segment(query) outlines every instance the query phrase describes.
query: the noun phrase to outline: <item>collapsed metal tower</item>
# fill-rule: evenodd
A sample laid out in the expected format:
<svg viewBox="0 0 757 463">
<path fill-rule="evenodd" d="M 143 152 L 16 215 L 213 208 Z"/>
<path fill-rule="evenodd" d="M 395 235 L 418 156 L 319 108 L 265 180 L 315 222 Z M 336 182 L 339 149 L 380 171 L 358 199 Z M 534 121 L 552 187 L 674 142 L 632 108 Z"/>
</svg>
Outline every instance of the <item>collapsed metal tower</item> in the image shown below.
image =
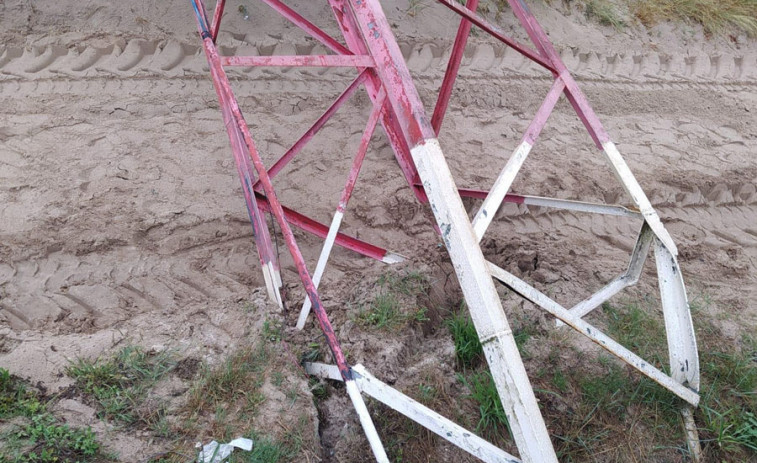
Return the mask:
<svg viewBox="0 0 757 463">
<path fill-rule="evenodd" d="M 510 7 L 530 39 L 531 47 L 513 40 L 476 13 L 479 0 L 467 0 L 465 7 L 454 0 L 435 0 L 462 17 L 432 118 L 427 117 L 402 55 L 378 0 L 328 0 L 345 43 L 339 42 L 279 0 L 261 0 L 329 49 L 334 54 L 285 56 L 221 56 L 215 44 L 226 0 L 218 0 L 211 22 L 202 0 L 191 0 L 239 174 L 268 292 L 271 298 L 281 305 L 279 266 L 263 211 L 270 211 L 279 227 L 307 294 L 297 325 L 301 329 L 312 309 L 337 365 L 307 364 L 309 373 L 343 381 L 377 461 L 389 461 L 360 392 L 373 397 L 486 462 L 554 462 L 558 461 L 493 281 L 498 281 L 684 400 L 687 405 L 682 408 L 690 451 L 698 459 L 699 447 L 691 411 L 699 402 L 699 369 L 697 349 L 685 288 L 676 257 L 677 249 L 651 204 L 547 36 L 523 0 L 508 0 Z M 387 263 L 401 262 L 403 256 L 338 232 L 373 133 L 379 123 L 383 128 L 406 180 L 419 201 L 429 203 L 451 259 L 505 411 L 520 458 L 507 453 L 373 377 L 362 365 L 348 365 L 319 295 L 318 285 L 334 244 Z M 457 188 L 437 138 L 473 24 L 550 72 L 555 81 L 517 147 L 488 192 Z M 479 244 L 503 202 L 638 218 L 642 222 L 627 270 L 587 299 L 567 309 L 521 279 L 485 259 Z M 312 66 L 357 68 L 358 76 L 298 141 L 268 169 L 263 163 L 224 71 L 226 66 Z M 509 190 L 561 95 L 566 97 L 634 203 L 635 208 L 540 197 L 509 194 Z M 280 204 L 272 180 L 362 85 L 373 105 L 330 227 Z M 585 315 L 639 279 L 645 259 L 653 246 L 669 351 L 669 376 L 582 319 Z M 326 239 L 313 274 L 308 269 L 290 227 L 295 226 Z M 484 200 L 471 222 L 460 199 L 466 195 Z"/>
</svg>

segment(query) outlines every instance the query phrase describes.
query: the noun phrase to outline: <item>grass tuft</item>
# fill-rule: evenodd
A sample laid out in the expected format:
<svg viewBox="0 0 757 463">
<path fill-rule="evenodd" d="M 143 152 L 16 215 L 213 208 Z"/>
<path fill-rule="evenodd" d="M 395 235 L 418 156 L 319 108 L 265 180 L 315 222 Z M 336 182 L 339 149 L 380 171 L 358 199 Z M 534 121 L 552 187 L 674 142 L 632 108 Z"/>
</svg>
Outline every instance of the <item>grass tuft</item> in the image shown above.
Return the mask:
<svg viewBox="0 0 757 463">
<path fill-rule="evenodd" d="M 458 363 L 464 368 L 469 368 L 474 367 L 480 364 L 483 358 L 483 349 L 473 322 L 467 315 L 467 311 L 464 306 L 449 318 L 445 322 L 452 336 L 455 347 L 455 353 Z"/>
<path fill-rule="evenodd" d="M 458 374 L 458 380 L 466 386 L 470 392 L 469 398 L 473 399 L 478 404 L 479 418 L 476 428 L 477 432 L 491 438 L 505 436 L 505 432 L 510 433 L 508 421 L 502 405 L 495 385 L 491 375 L 488 371 L 480 371 L 468 375 Z"/>
<path fill-rule="evenodd" d="M 754 357 L 757 350 L 757 338 L 753 336 L 744 336 L 739 351 L 723 343 L 722 332 L 707 322 L 697 331 L 700 338 L 700 364 L 702 383 L 700 388 L 701 402 L 696 417 L 703 424 L 700 428 L 700 437 L 710 451 L 724 459 L 730 458 L 734 460 L 746 451 L 752 459 L 757 459 L 757 362 Z"/>
<path fill-rule="evenodd" d="M 363 306 L 357 315 L 356 319 L 359 324 L 383 330 L 392 331 L 398 330 L 414 322 L 419 324 L 428 320 L 426 307 L 418 307 L 408 312 L 403 309 L 407 300 L 415 298 L 428 291 L 429 284 L 425 276 L 417 272 L 410 272 L 402 275 L 391 273 L 383 274 L 377 281 L 378 293 L 367 306 Z"/>
<path fill-rule="evenodd" d="M 137 346 L 127 346 L 117 352 L 115 356 L 109 359 L 99 358 L 95 360 L 77 359 L 66 368 L 66 374 L 74 379 L 78 388 L 85 394 L 93 396 L 97 404 L 100 417 L 129 425 L 141 424 L 151 428 L 162 426 L 164 415 L 161 403 L 149 403 L 145 401 L 148 392 L 163 376 L 174 368 L 176 363 L 171 353 L 165 351 L 160 353 L 148 352 Z"/>
<path fill-rule="evenodd" d="M 40 412 L 44 407 L 40 401 L 36 393 L 31 390 L 27 389 L 23 382 L 11 375 L 8 370 L 0 367 L 0 419 L 7 419 L 19 416 L 23 416 L 30 417 Z"/>
<path fill-rule="evenodd" d="M 626 25 L 615 5 L 614 5 L 607 0 L 588 0 L 585 4 L 585 13 L 588 18 L 595 19 L 602 25 L 614 27 L 616 29 L 620 29 Z"/>
<path fill-rule="evenodd" d="M 243 408 L 252 411 L 263 402 L 264 397 L 259 391 L 265 380 L 264 372 L 268 366 L 270 354 L 265 343 L 260 343 L 254 347 L 243 348 L 233 353 L 220 366 L 204 365 L 199 379 L 190 391 L 187 407 L 196 412 L 204 410 L 213 410 L 220 406 L 242 402 Z"/>
<path fill-rule="evenodd" d="M 4 369 L 0 367 L 0 420 L 24 416 L 0 435 L 0 463 L 42 463 L 108 461 L 101 453 L 101 446 L 90 428 L 83 429 L 73 428 L 61 423 L 47 411 L 46 406 L 38 394 Z"/>
<path fill-rule="evenodd" d="M 637 0 L 632 6 L 632 12 L 644 24 L 650 26 L 663 21 L 679 20 L 695 22 L 701 24 L 707 33 L 723 33 L 732 30 L 745 32 L 752 36 L 757 36 L 757 0 Z"/>
<path fill-rule="evenodd" d="M 648 445 L 635 447 L 636 459 L 667 461 L 677 454 L 686 453 L 685 449 L 663 444 L 683 441 L 680 419 L 681 400 L 651 380 L 633 371 L 613 358 L 600 356 L 601 371 L 589 374 L 560 366 L 560 356 L 554 359 L 554 374 L 546 379 L 557 393 L 539 390 L 543 402 L 557 405 L 547 407 L 547 416 L 552 415 L 555 422 L 558 455 L 562 461 L 586 461 L 598 454 L 611 454 L 619 449 L 609 436 L 620 430 L 632 427 L 640 438 L 653 440 Z M 735 345 L 727 340 L 702 308 L 694 308 L 694 319 L 699 347 L 701 376 L 700 405 L 695 416 L 707 461 L 752 461 L 757 459 L 757 364 L 754 358 L 757 347 L 754 336 L 748 336 Z M 650 306 L 632 303 L 619 306 L 605 304 L 602 309 L 607 319 L 607 334 L 663 369 L 668 362 L 664 328 L 661 318 Z"/>
<path fill-rule="evenodd" d="M 101 447 L 91 429 L 74 429 L 64 424 L 58 424 L 55 418 L 48 414 L 41 414 L 32 417 L 31 422 L 16 432 L 16 437 L 26 442 L 26 444 L 32 446 L 32 450 L 16 460 L 20 462 L 54 463 L 60 461 L 91 461 L 100 452 Z"/>
</svg>

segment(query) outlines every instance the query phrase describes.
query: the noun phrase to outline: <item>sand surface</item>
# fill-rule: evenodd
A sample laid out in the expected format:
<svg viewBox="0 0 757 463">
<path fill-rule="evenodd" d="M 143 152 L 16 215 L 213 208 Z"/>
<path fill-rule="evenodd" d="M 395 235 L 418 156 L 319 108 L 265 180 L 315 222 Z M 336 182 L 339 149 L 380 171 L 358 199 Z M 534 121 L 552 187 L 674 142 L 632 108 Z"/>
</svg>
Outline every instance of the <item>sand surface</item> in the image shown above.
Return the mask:
<svg viewBox="0 0 757 463">
<path fill-rule="evenodd" d="M 221 354 L 247 332 L 234 329 L 233 317 L 244 315 L 235 307 L 263 285 L 245 208 L 217 103 L 188 2 L 174 0 L 157 2 L 62 1 L 33 3 L 10 0 L 0 4 L 0 232 L 0 365 L 53 391 L 71 382 L 59 374 L 69 358 L 99 355 L 128 338 L 148 345 L 174 345 L 205 359 Z M 743 38 L 705 40 L 696 28 L 661 26 L 648 32 L 630 28 L 620 31 L 591 24 L 578 12 L 538 3 L 533 7 L 680 248 L 680 261 L 690 294 L 711 297 L 727 334 L 741 325 L 757 326 L 757 162 L 757 45 Z M 458 185 L 485 190 L 491 185 L 550 86 L 549 76 L 514 52 L 477 33 L 471 40 L 440 140 Z M 505 205 L 482 243 L 486 255 L 570 307 L 623 271 L 640 224 L 631 220 Z M 380 130 L 374 138 L 342 230 L 409 257 L 408 268 L 426 269 L 438 276 L 450 272 L 426 208 L 415 201 Z M 271 164 L 353 79 L 352 70 L 253 70 L 228 73 L 265 161 Z M 562 99 L 512 189 L 519 193 L 622 204 L 630 203 L 569 106 Z M 358 93 L 274 182 L 284 203 L 328 224 L 369 111 L 365 93 Z M 442 77 L 456 25 L 455 17 L 439 6 L 409 14 L 407 1 L 384 1 L 384 5 L 429 114 Z M 377 376 L 393 375 L 406 339 L 366 348 L 350 337 L 345 301 L 355 298 L 361 282 L 385 272 L 384 265 L 337 248 L 324 278 L 322 294 L 340 329 L 347 330 L 345 345 Z M 250 19 L 245 21 L 233 1 L 218 40 L 225 54 L 287 55 L 325 52 L 322 48 L 264 6 L 246 1 Z M 326 2 L 292 1 L 308 18 L 336 34 Z M 292 262 L 281 245 L 283 277 L 295 313 L 303 295 Z M 298 233 L 303 251 L 313 268 L 321 245 L 317 239 Z M 654 265 L 648 265 L 638 293 L 655 292 Z M 507 32 L 525 39 L 506 13 L 500 19 Z M 122 458 L 135 461 L 144 455 L 134 448 Z M 427 342 L 448 346 L 442 333 Z M 309 326 L 307 337 L 318 340 L 316 327 Z M 518 265 L 535 257 L 539 265 Z"/>
</svg>

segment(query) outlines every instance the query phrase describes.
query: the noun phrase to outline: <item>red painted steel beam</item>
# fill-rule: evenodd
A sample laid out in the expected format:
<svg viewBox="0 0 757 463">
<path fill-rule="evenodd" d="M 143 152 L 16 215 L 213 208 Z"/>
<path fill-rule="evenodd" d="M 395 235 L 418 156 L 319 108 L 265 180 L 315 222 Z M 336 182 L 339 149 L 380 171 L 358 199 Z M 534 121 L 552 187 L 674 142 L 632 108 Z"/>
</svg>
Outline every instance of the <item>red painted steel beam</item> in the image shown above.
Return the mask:
<svg viewBox="0 0 757 463">
<path fill-rule="evenodd" d="M 215 44 L 220 28 L 220 25 L 225 5 L 225 0 L 218 0 L 215 8 L 211 27 L 210 31 L 212 40 Z"/>
<path fill-rule="evenodd" d="M 539 136 L 554 108 L 565 88 L 565 84 L 563 80 L 558 78 L 554 82 L 548 93 L 522 138 L 521 142 L 526 142 L 533 146 L 536 140 Z"/>
<path fill-rule="evenodd" d="M 203 46 L 212 76 L 218 85 L 217 92 L 225 96 L 226 101 L 221 100 L 221 104 L 228 103 L 228 108 L 233 116 L 236 125 L 242 134 L 254 168 L 258 175 L 267 199 L 271 207 L 271 211 L 279 225 L 285 242 L 289 250 L 307 294 L 311 301 L 314 313 L 342 377 L 346 381 L 352 381 L 352 375 L 350 369 L 319 295 L 308 271 L 304 260 L 269 177 L 249 132 L 249 128 L 241 112 L 230 88 L 230 84 L 221 64 L 220 57 L 209 33 L 207 23 L 198 12 L 201 7 L 204 12 L 203 0 L 191 0 L 197 14 L 198 27 L 203 41 Z"/>
<path fill-rule="evenodd" d="M 431 119 L 431 123 L 436 134 L 439 134 L 442 122 L 447 110 L 448 105 L 454 85 L 458 73 L 472 25 L 469 20 L 463 17 L 460 22 L 448 65 L 433 114 Z M 477 9 L 479 0 L 467 0 L 465 7 L 474 13 Z"/>
<path fill-rule="evenodd" d="M 581 90 L 570 73 L 548 37 L 523 0 L 507 0 L 514 13 L 524 27 L 531 40 L 540 52 L 544 56 L 550 61 L 555 75 L 562 79 L 565 84 L 567 97 L 579 117 L 587 129 L 590 135 L 599 149 L 603 149 L 602 145 L 610 140 L 609 136 Z"/>
<path fill-rule="evenodd" d="M 265 218 L 258 208 L 257 203 L 254 199 L 254 192 L 252 187 L 254 180 L 252 167 L 249 163 L 249 154 L 242 135 L 233 123 L 233 116 L 229 110 L 227 96 L 221 91 L 219 86 L 215 86 L 222 110 L 222 114 L 227 131 L 241 184 L 249 217 L 252 227 L 257 250 L 264 274 L 266 273 L 269 263 L 277 273 L 279 266 L 277 257 L 273 247 Z M 203 21 L 208 22 L 204 12 L 196 8 L 198 25 Z M 276 287 L 267 288 L 273 291 L 278 291 L 278 285 L 274 275 L 270 275 L 270 284 Z M 204 38 L 212 39 L 210 32 L 205 29 L 202 33 Z M 275 296 L 278 300 L 280 296 Z"/>
<path fill-rule="evenodd" d="M 318 40 L 324 45 L 333 51 L 338 54 L 350 55 L 353 54 L 351 51 L 332 37 L 310 22 L 279 0 L 261 0 L 279 13 L 287 19 Z"/>
<path fill-rule="evenodd" d="M 358 152 L 354 159 L 336 211 L 343 213 L 346 208 L 354 188 L 368 149 L 369 144 L 374 132 L 380 116 L 384 108 L 385 94 L 383 88 L 377 103 L 373 106 L 365 129 L 362 135 Z"/>
<path fill-rule="evenodd" d="M 414 163 L 411 157 L 409 147 L 404 137 L 402 128 L 392 106 L 387 104 L 382 116 L 381 123 L 392 147 L 397 161 L 408 184 L 420 202 L 427 203 L 428 199 L 422 186 Z M 350 7 L 345 0 L 327 0 L 332 8 L 336 20 L 342 32 L 345 41 L 351 49 L 360 54 L 367 54 L 368 50 L 360 33 L 356 22 L 349 12 Z M 377 102 L 378 94 L 382 84 L 377 74 L 371 70 L 370 77 L 366 82 L 366 88 L 373 105 Z"/>
<path fill-rule="evenodd" d="M 435 0 L 438 2 L 467 19 L 483 30 L 499 40 L 550 71 L 555 72 L 555 69 L 550 60 L 538 52 L 531 49 L 525 45 L 507 36 L 497 27 L 493 25 L 477 14 L 471 11 L 467 8 L 457 3 L 456 0 Z M 511 7 L 514 2 L 510 0 Z"/>
<path fill-rule="evenodd" d="M 300 67 L 350 67 L 367 68 L 375 66 L 373 60 L 370 56 L 364 55 L 296 55 L 294 56 L 225 56 L 221 57 L 221 61 L 224 66 L 277 66 Z"/>
<path fill-rule="evenodd" d="M 427 140 L 435 138 L 435 134 L 424 111 L 415 110 L 424 107 L 416 91 L 404 91 L 409 88 L 414 88 L 412 78 L 406 66 L 398 66 L 394 63 L 405 63 L 404 58 L 399 47 L 394 40 L 390 26 L 385 16 L 378 11 L 381 7 L 374 4 L 370 5 L 364 0 L 350 0 L 350 4 L 357 19 L 357 26 L 361 34 L 369 44 L 373 56 L 382 58 L 376 60 L 376 72 L 383 82 L 392 82 L 386 89 L 388 99 L 391 103 L 408 147 L 412 148 L 423 143 Z"/>
<path fill-rule="evenodd" d="M 316 134 L 336 112 L 354 93 L 367 78 L 367 73 L 364 71 L 353 81 L 324 113 L 292 146 L 268 171 L 268 175 L 273 178 L 287 165 Z M 261 187 L 257 182 L 254 187 L 256 190 L 260 191 Z"/>
<path fill-rule="evenodd" d="M 382 260 L 390 251 L 342 233 L 338 233 L 336 239 L 335 244 L 358 253 L 364 256 L 378 260 Z M 302 214 L 286 207 L 282 206 L 287 222 L 296 227 L 321 238 L 326 238 L 328 231 L 328 226 Z M 256 200 L 261 209 L 267 212 L 272 210 L 269 201 L 262 195 L 256 192 Z"/>
</svg>

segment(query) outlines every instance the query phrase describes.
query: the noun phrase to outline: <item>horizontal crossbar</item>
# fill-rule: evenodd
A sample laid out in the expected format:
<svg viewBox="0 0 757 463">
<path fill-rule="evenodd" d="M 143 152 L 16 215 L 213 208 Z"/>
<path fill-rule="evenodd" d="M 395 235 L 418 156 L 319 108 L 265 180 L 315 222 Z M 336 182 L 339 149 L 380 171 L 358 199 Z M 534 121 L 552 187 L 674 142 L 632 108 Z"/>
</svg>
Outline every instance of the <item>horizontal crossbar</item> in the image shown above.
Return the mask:
<svg viewBox="0 0 757 463">
<path fill-rule="evenodd" d="M 293 55 L 291 56 L 225 56 L 221 57 L 221 61 L 224 66 L 261 66 L 284 67 L 350 67 L 365 68 L 374 67 L 374 61 L 370 56 L 364 55 Z"/>
<path fill-rule="evenodd" d="M 582 212 L 595 213 L 606 215 L 621 216 L 635 218 L 643 218 L 642 214 L 635 210 L 619 205 L 610 205 L 563 199 L 543 197 L 527 195 L 507 194 L 503 202 L 509 203 L 530 205 L 534 206 L 545 207 Z M 476 199 L 485 199 L 489 193 L 483 190 L 467 189 L 459 189 L 459 192 L 462 197 L 468 197 Z"/>
</svg>

